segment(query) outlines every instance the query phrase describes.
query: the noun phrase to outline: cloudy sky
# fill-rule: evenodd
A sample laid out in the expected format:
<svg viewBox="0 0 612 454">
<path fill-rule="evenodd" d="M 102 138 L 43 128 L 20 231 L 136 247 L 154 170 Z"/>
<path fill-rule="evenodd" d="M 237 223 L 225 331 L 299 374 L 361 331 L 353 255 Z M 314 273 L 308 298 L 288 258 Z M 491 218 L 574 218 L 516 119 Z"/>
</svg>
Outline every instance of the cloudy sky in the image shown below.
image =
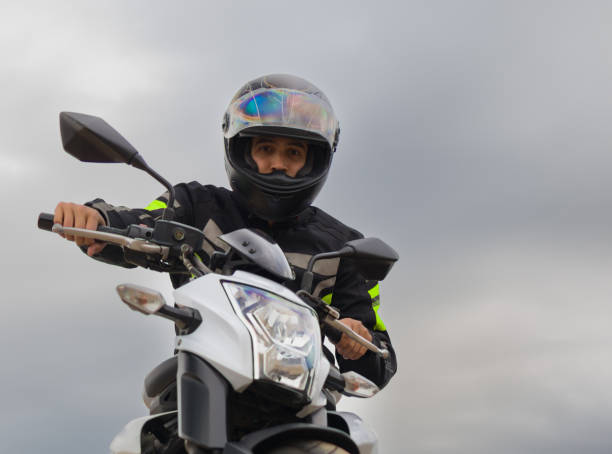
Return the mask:
<svg viewBox="0 0 612 454">
<path fill-rule="evenodd" d="M 381 453 L 610 453 L 609 429 L 612 423 L 612 152 L 612 7 L 609 2 L 518 1 L 324 2 L 116 1 L 0 2 L 0 195 L 5 214 L 2 221 L 4 302 L 0 326 L 1 377 L 0 433 L 4 452 L 106 452 L 111 439 L 127 421 L 145 413 L 140 397 L 143 375 L 172 352 L 172 328 L 162 320 L 146 318 L 128 310 L 115 295 L 114 286 L 124 281 L 155 287 L 171 299 L 171 288 L 164 275 L 146 271 L 117 269 L 87 259 L 70 243 L 34 228 L 38 212 L 53 210 L 58 201 L 86 201 L 100 195 L 112 203 L 143 207 L 163 190 L 146 174 L 124 166 L 82 164 L 61 151 L 57 114 L 64 109 L 102 116 L 143 153 L 149 163 L 174 182 L 195 180 L 225 186 L 220 123 L 222 114 L 235 89 L 251 78 L 274 72 L 293 73 L 312 81 L 327 93 L 341 121 L 342 135 L 330 178 L 316 204 L 366 234 L 381 237 L 396 248 L 402 257 L 382 287 L 382 313 L 399 355 L 399 373 L 374 399 L 343 403 L 342 409 L 358 412 L 379 433 Z"/>
</svg>

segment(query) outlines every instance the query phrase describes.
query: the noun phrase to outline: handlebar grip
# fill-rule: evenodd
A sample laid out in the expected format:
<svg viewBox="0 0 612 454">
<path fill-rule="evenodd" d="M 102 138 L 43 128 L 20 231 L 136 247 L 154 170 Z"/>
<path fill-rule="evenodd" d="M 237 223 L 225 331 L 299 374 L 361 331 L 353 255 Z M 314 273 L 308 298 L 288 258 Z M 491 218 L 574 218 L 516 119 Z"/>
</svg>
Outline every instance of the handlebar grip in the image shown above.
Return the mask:
<svg viewBox="0 0 612 454">
<path fill-rule="evenodd" d="M 53 221 L 54 217 L 54 215 L 49 213 L 40 213 L 38 218 L 38 222 L 37 224 L 38 228 L 44 230 L 51 231 L 54 223 Z"/>
<path fill-rule="evenodd" d="M 340 340 L 342 336 L 342 332 L 335 328 L 330 326 L 325 326 L 324 330 L 327 337 L 333 344 L 337 344 Z"/>
<path fill-rule="evenodd" d="M 51 231 L 54 224 L 54 214 L 46 213 L 40 213 L 38 219 L 38 228 L 44 230 Z M 125 235 L 127 229 L 120 229 L 99 225 L 96 230 L 102 232 L 118 234 Z"/>
</svg>

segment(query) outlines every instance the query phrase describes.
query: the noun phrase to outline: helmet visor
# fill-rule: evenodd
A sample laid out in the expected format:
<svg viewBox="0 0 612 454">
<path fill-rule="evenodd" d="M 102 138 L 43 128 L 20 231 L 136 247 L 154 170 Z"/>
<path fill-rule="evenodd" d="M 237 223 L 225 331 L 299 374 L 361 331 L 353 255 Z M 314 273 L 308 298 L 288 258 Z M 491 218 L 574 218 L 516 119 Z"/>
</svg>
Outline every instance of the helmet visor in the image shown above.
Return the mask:
<svg viewBox="0 0 612 454">
<path fill-rule="evenodd" d="M 263 88 L 248 93 L 233 101 L 228 109 L 225 137 L 231 138 L 242 132 L 252 128 L 260 131 L 261 126 L 271 131 L 288 130 L 288 135 L 310 139 L 316 139 L 327 142 L 331 149 L 333 149 L 338 123 L 331 107 L 327 102 L 319 97 L 300 91 L 281 88 Z"/>
</svg>

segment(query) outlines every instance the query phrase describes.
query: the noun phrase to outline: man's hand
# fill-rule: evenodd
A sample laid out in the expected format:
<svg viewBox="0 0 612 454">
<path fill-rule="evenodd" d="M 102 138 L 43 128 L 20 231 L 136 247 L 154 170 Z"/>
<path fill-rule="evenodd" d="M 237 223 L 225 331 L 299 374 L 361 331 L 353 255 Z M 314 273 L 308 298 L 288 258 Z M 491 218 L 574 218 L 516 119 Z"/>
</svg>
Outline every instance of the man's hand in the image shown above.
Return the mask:
<svg viewBox="0 0 612 454">
<path fill-rule="evenodd" d="M 105 220 L 97 210 L 87 206 L 64 202 L 60 202 L 57 206 L 54 213 L 54 223 L 58 223 L 66 227 L 70 227 L 81 228 L 91 230 L 96 230 L 99 225 L 106 225 Z M 69 235 L 65 235 L 65 238 L 70 241 L 75 241 L 78 246 L 88 246 L 87 253 L 90 257 L 102 251 L 106 245 L 106 243 L 96 241 L 92 239 Z"/>
<path fill-rule="evenodd" d="M 354 360 L 361 358 L 366 353 L 367 349 L 363 346 L 350 338 L 346 334 L 342 334 L 340 341 L 335 346 L 336 351 L 345 359 Z M 368 329 L 363 325 L 361 321 L 350 318 L 345 318 L 339 320 L 339 321 L 370 342 L 372 341 L 372 337 Z"/>
</svg>

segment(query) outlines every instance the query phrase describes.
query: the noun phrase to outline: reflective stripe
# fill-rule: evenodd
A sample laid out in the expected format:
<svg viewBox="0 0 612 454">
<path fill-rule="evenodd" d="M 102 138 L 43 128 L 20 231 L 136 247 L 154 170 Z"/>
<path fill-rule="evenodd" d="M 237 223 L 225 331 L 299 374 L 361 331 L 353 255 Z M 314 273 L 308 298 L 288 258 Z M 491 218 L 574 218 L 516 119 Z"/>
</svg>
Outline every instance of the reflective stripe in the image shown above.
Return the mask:
<svg viewBox="0 0 612 454">
<path fill-rule="evenodd" d="M 159 200 L 155 200 L 149 204 L 145 209 L 145 210 L 150 211 L 158 210 L 159 209 L 163 209 L 167 208 L 167 204 L 164 202 Z"/>
<path fill-rule="evenodd" d="M 375 286 L 368 290 L 368 292 L 372 300 L 372 306 L 375 313 L 376 319 L 376 323 L 374 327 L 374 331 L 386 331 L 386 327 L 384 323 L 379 315 L 378 311 L 380 306 L 380 290 L 378 282 Z"/>
<path fill-rule="evenodd" d="M 376 325 L 374 326 L 374 330 L 377 331 L 386 331 L 386 327 L 379 315 L 378 312 L 380 305 L 376 304 L 372 306 L 375 313 L 376 319 Z"/>
<path fill-rule="evenodd" d="M 368 292 L 372 300 L 379 299 L 380 290 L 378 282 L 375 286 L 368 290 Z"/>
<path fill-rule="evenodd" d="M 375 313 L 376 323 L 373 329 L 376 331 L 386 331 L 386 327 L 384 323 L 378 313 L 380 305 L 380 290 L 378 282 L 375 286 L 368 290 L 368 292 L 372 300 L 372 307 Z M 332 302 L 333 292 L 321 297 L 321 300 L 327 304 L 331 304 Z"/>
</svg>

